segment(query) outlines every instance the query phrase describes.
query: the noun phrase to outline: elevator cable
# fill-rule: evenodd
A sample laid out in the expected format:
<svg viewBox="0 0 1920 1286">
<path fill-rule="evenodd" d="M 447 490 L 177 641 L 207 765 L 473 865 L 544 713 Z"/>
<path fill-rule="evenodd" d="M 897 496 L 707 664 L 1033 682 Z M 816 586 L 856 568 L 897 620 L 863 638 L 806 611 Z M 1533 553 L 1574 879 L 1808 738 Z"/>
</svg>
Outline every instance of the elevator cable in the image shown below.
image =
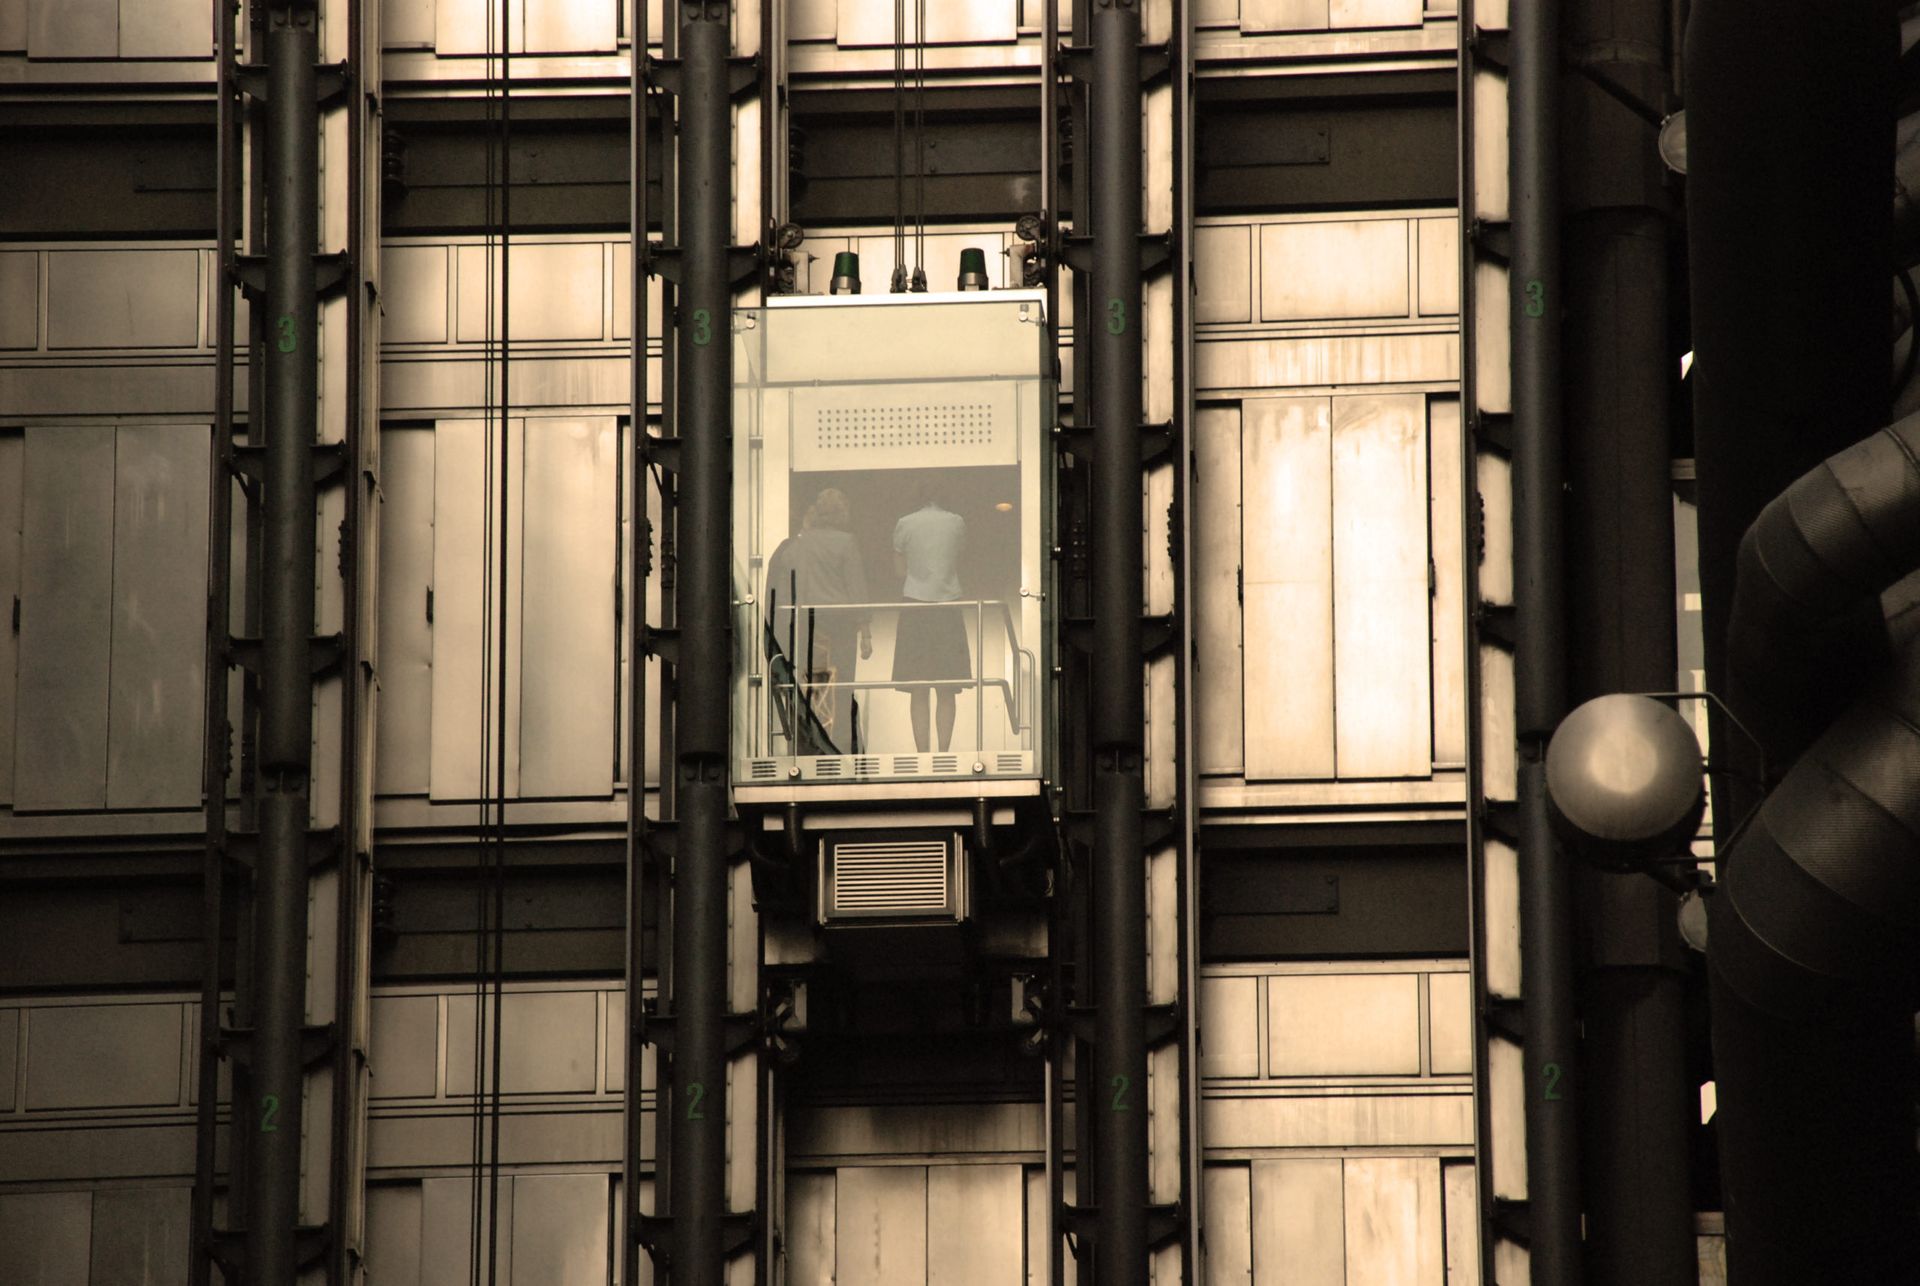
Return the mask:
<svg viewBox="0 0 1920 1286">
<path fill-rule="evenodd" d="M 916 0 L 915 53 L 916 88 L 915 119 L 916 171 L 916 228 L 915 263 L 910 289 L 916 293 L 923 293 L 928 289 L 925 267 L 925 191 L 926 169 L 925 142 L 925 64 L 927 0 Z"/>
<path fill-rule="evenodd" d="M 904 182 L 905 160 L 905 36 L 906 0 L 894 0 L 894 70 L 893 93 L 894 141 L 894 263 L 890 286 L 891 293 L 904 293 L 908 284 L 905 243 L 905 201 Z"/>
</svg>

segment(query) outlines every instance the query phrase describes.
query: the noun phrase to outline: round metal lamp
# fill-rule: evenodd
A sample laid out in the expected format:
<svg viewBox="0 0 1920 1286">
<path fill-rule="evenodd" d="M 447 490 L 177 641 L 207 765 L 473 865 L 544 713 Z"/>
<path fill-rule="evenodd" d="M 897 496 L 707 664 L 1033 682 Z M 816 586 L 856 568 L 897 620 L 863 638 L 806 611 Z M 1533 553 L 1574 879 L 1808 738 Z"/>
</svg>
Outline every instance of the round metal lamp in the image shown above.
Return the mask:
<svg viewBox="0 0 1920 1286">
<path fill-rule="evenodd" d="M 1696 831 L 1705 806 L 1703 762 L 1696 737 L 1682 715 L 1662 702 L 1639 695 L 1615 694 L 1592 699 L 1569 714 L 1556 729 L 1548 748 L 1546 766 L 1551 818 L 1559 837 L 1582 859 L 1602 869 L 1619 872 L 1641 871 L 1683 849 Z"/>
</svg>

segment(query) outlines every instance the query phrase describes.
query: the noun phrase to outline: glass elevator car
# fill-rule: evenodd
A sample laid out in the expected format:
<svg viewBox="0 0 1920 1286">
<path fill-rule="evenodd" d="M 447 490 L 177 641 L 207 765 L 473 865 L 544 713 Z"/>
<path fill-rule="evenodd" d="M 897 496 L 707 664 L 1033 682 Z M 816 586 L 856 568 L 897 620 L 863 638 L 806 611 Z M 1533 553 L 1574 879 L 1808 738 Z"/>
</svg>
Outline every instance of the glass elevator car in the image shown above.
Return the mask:
<svg viewBox="0 0 1920 1286">
<path fill-rule="evenodd" d="M 734 802 L 758 849 L 778 848 L 795 872 L 815 925 L 962 923 L 1014 854 L 1051 832 L 1053 575 L 1052 343 L 1042 291 L 779 298 L 737 314 L 733 569 L 736 622 L 732 709 Z"/>
</svg>

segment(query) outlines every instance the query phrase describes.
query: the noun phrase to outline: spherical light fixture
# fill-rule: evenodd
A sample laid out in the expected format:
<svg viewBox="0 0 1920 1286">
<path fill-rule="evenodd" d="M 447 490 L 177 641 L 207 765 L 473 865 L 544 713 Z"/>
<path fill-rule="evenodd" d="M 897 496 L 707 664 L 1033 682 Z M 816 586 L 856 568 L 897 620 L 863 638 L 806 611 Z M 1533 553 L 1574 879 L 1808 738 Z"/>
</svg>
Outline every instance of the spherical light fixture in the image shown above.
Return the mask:
<svg viewBox="0 0 1920 1286">
<path fill-rule="evenodd" d="M 1549 745 L 1546 766 L 1552 820 L 1561 839 L 1582 859 L 1605 870 L 1633 873 L 1680 852 L 1696 832 L 1705 804 L 1703 763 L 1696 735 L 1678 712 L 1654 698 L 1616 693 L 1586 702 L 1562 720 Z"/>
</svg>

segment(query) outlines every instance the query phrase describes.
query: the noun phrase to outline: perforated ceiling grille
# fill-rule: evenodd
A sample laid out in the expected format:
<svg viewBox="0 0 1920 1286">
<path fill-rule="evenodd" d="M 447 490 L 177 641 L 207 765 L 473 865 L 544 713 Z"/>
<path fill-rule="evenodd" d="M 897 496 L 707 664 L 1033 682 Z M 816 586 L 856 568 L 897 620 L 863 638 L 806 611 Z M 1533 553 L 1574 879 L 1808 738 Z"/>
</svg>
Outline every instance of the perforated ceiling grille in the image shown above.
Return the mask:
<svg viewBox="0 0 1920 1286">
<path fill-rule="evenodd" d="M 994 439 L 993 404 L 986 402 L 937 402 L 888 407 L 819 407 L 815 413 L 816 446 L 824 451 L 869 448 L 922 448 L 991 445 Z"/>
</svg>

